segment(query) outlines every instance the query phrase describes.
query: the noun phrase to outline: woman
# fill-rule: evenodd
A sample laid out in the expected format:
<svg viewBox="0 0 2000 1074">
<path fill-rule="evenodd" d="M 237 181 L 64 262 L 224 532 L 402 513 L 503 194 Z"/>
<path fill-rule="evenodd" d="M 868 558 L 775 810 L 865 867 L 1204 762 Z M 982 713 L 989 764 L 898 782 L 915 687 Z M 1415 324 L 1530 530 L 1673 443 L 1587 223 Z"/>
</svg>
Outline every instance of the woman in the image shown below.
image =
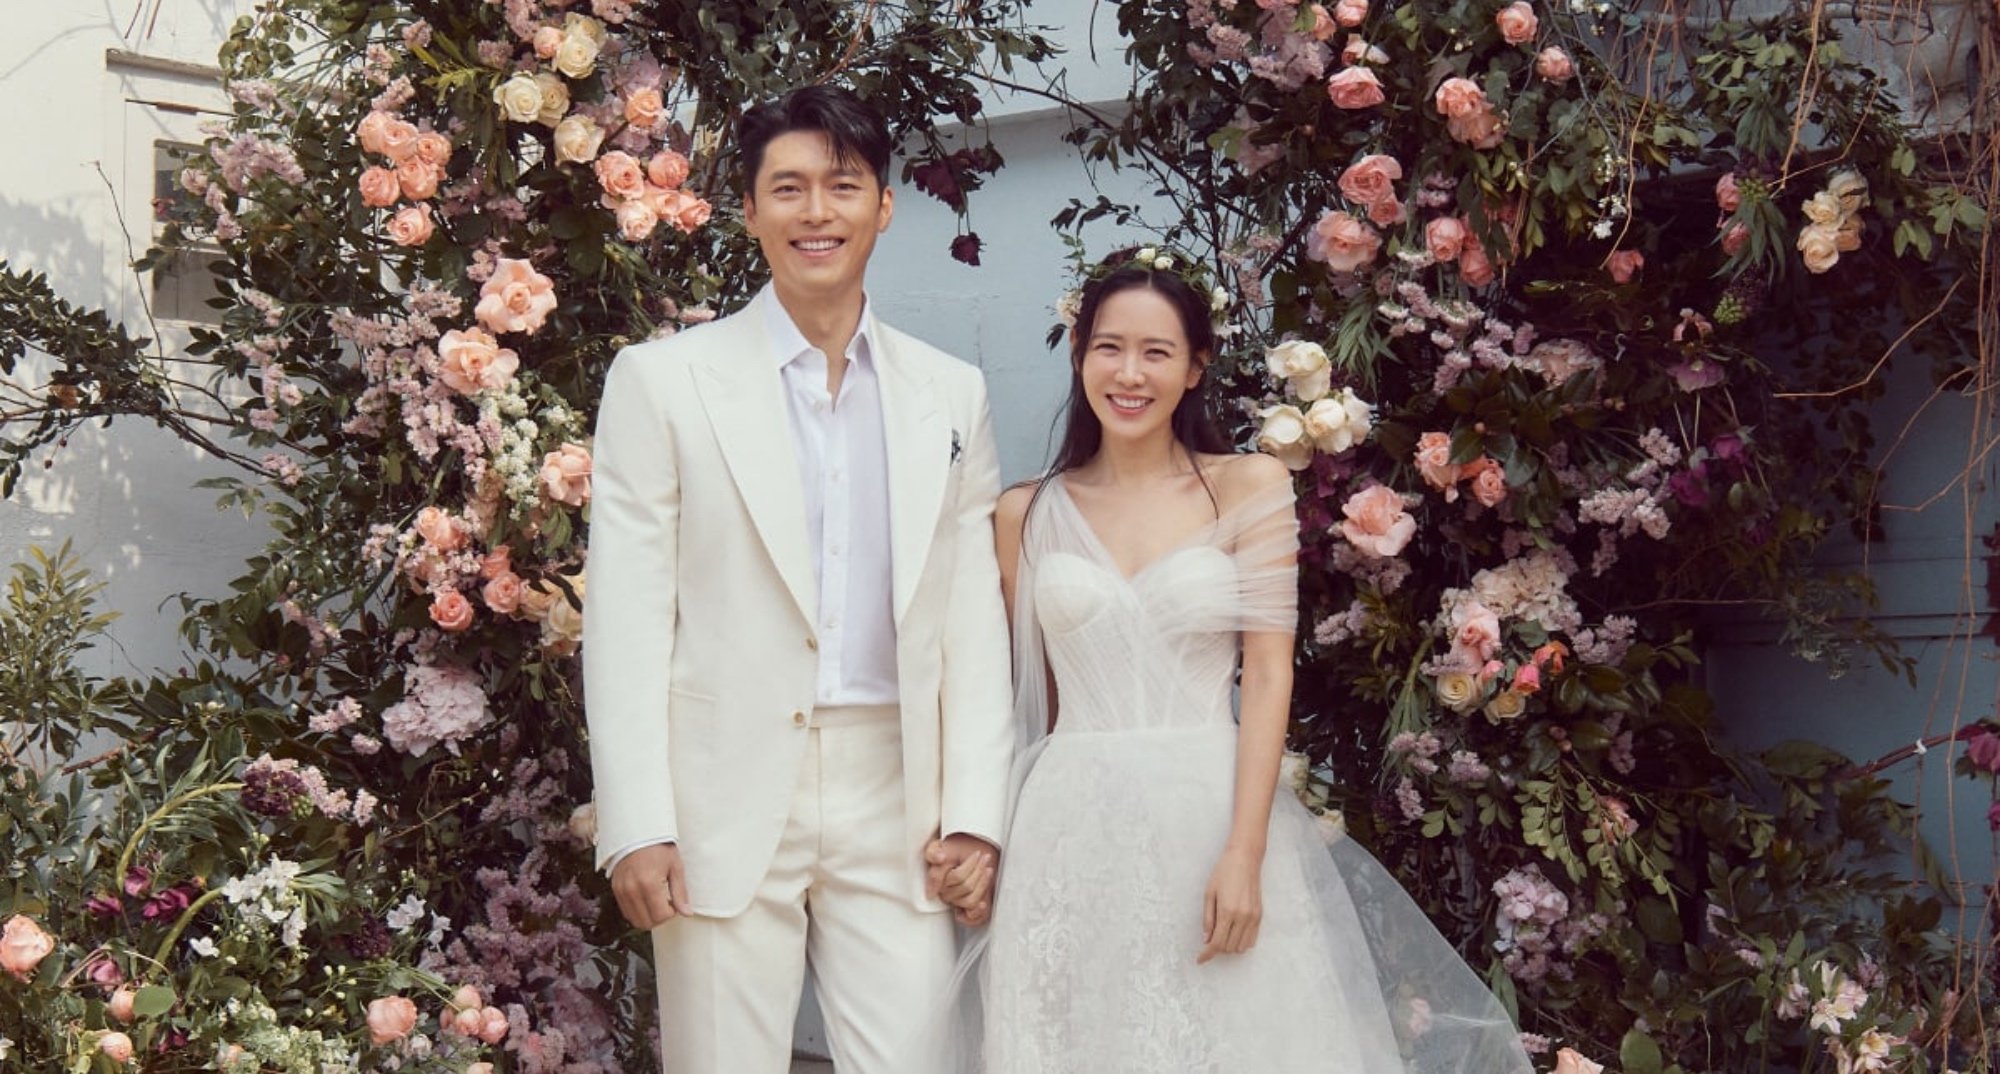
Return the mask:
<svg viewBox="0 0 2000 1074">
<path fill-rule="evenodd" d="M 1531 1069 L 1507 1015 L 1382 868 L 1345 838 L 1329 849 L 1318 822 L 1278 782 L 1288 715 L 1296 609 L 1296 528 L 1289 471 L 1270 456 L 1232 454 L 1208 420 L 1201 387 L 1216 344 L 1207 292 L 1175 259 L 1147 251 L 1114 255 L 1086 282 L 1072 333 L 1072 377 L 1064 437 L 1047 477 L 1004 493 L 995 515 L 1003 584 L 1015 633 L 1017 707 L 1034 748 L 1017 796 L 976 985 L 981 1044 L 961 1033 L 951 1067 L 1000 1074 L 1434 1072 L 1513 1074 Z"/>
</svg>

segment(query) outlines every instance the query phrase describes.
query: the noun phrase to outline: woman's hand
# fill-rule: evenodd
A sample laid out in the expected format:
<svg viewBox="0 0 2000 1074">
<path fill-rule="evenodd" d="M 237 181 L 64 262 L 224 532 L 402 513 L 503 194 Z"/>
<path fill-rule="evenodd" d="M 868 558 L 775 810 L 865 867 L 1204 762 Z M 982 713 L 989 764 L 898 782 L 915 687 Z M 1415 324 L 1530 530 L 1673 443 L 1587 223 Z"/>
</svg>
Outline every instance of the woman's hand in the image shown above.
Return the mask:
<svg viewBox="0 0 2000 1074">
<path fill-rule="evenodd" d="M 1240 954 L 1254 946 L 1261 925 L 1262 907 L 1260 880 L 1262 854 L 1228 847 L 1213 870 L 1204 897 L 1204 945 L 1196 961 L 1204 964 L 1219 954 Z"/>
</svg>

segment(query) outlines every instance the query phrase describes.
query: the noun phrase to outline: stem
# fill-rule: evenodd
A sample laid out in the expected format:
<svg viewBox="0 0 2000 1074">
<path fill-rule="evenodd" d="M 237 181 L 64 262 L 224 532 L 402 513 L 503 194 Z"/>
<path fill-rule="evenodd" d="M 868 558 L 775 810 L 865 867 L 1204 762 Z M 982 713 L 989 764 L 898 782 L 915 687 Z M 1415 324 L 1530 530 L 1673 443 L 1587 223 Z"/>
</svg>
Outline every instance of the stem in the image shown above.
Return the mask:
<svg viewBox="0 0 2000 1074">
<path fill-rule="evenodd" d="M 157 966 L 164 967 L 173 947 L 195 917 L 212 902 L 223 894 L 223 889 L 218 888 L 207 891 L 192 902 L 175 923 L 156 950 L 152 960 Z"/>
<path fill-rule="evenodd" d="M 129 839 L 118 861 L 113 881 L 122 885 L 140 841 L 146 833 L 160 821 L 182 806 L 197 799 L 240 789 L 245 785 L 240 782 L 225 782 L 197 788 L 170 799 L 146 818 Z"/>
</svg>

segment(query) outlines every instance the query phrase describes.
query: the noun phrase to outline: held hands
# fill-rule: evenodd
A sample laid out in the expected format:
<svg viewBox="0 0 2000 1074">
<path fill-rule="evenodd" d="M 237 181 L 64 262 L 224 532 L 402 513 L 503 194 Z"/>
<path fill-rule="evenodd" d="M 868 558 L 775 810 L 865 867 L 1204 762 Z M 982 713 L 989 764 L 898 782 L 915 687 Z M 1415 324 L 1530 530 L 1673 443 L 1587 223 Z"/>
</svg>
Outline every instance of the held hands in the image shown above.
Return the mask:
<svg viewBox="0 0 2000 1074">
<path fill-rule="evenodd" d="M 673 844 L 658 844 L 638 848 L 618 861 L 612 872 L 612 887 L 621 912 L 630 925 L 642 930 L 650 930 L 666 922 L 691 913 L 691 905 L 682 859 L 677 846 Z"/>
<path fill-rule="evenodd" d="M 1260 853 L 1230 847 L 1226 849 L 1212 872 L 1204 897 L 1204 944 L 1196 963 L 1205 963 L 1220 954 L 1241 954 L 1255 945 L 1260 927 L 1262 910 L 1260 879 L 1262 857 Z"/>
<path fill-rule="evenodd" d="M 990 918 L 992 886 L 997 870 L 998 850 L 979 838 L 960 833 L 933 840 L 925 847 L 926 891 L 953 908 L 955 920 L 968 927 L 982 925 Z"/>
</svg>

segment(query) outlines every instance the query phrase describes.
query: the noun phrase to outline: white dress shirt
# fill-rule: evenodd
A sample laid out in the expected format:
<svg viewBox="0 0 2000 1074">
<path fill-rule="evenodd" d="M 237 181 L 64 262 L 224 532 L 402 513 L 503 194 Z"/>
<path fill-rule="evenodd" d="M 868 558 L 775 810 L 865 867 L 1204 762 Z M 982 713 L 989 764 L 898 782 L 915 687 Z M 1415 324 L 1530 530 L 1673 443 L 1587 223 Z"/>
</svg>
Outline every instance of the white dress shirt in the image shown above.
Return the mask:
<svg viewBox="0 0 2000 1074">
<path fill-rule="evenodd" d="M 809 342 L 768 285 L 759 298 L 785 390 L 797 456 L 818 594 L 816 631 L 819 668 L 815 702 L 820 705 L 884 705 L 898 702 L 887 456 L 869 304 L 865 301 L 857 329 L 845 351 L 848 363 L 836 398 L 827 390 L 828 356 Z"/>
</svg>

